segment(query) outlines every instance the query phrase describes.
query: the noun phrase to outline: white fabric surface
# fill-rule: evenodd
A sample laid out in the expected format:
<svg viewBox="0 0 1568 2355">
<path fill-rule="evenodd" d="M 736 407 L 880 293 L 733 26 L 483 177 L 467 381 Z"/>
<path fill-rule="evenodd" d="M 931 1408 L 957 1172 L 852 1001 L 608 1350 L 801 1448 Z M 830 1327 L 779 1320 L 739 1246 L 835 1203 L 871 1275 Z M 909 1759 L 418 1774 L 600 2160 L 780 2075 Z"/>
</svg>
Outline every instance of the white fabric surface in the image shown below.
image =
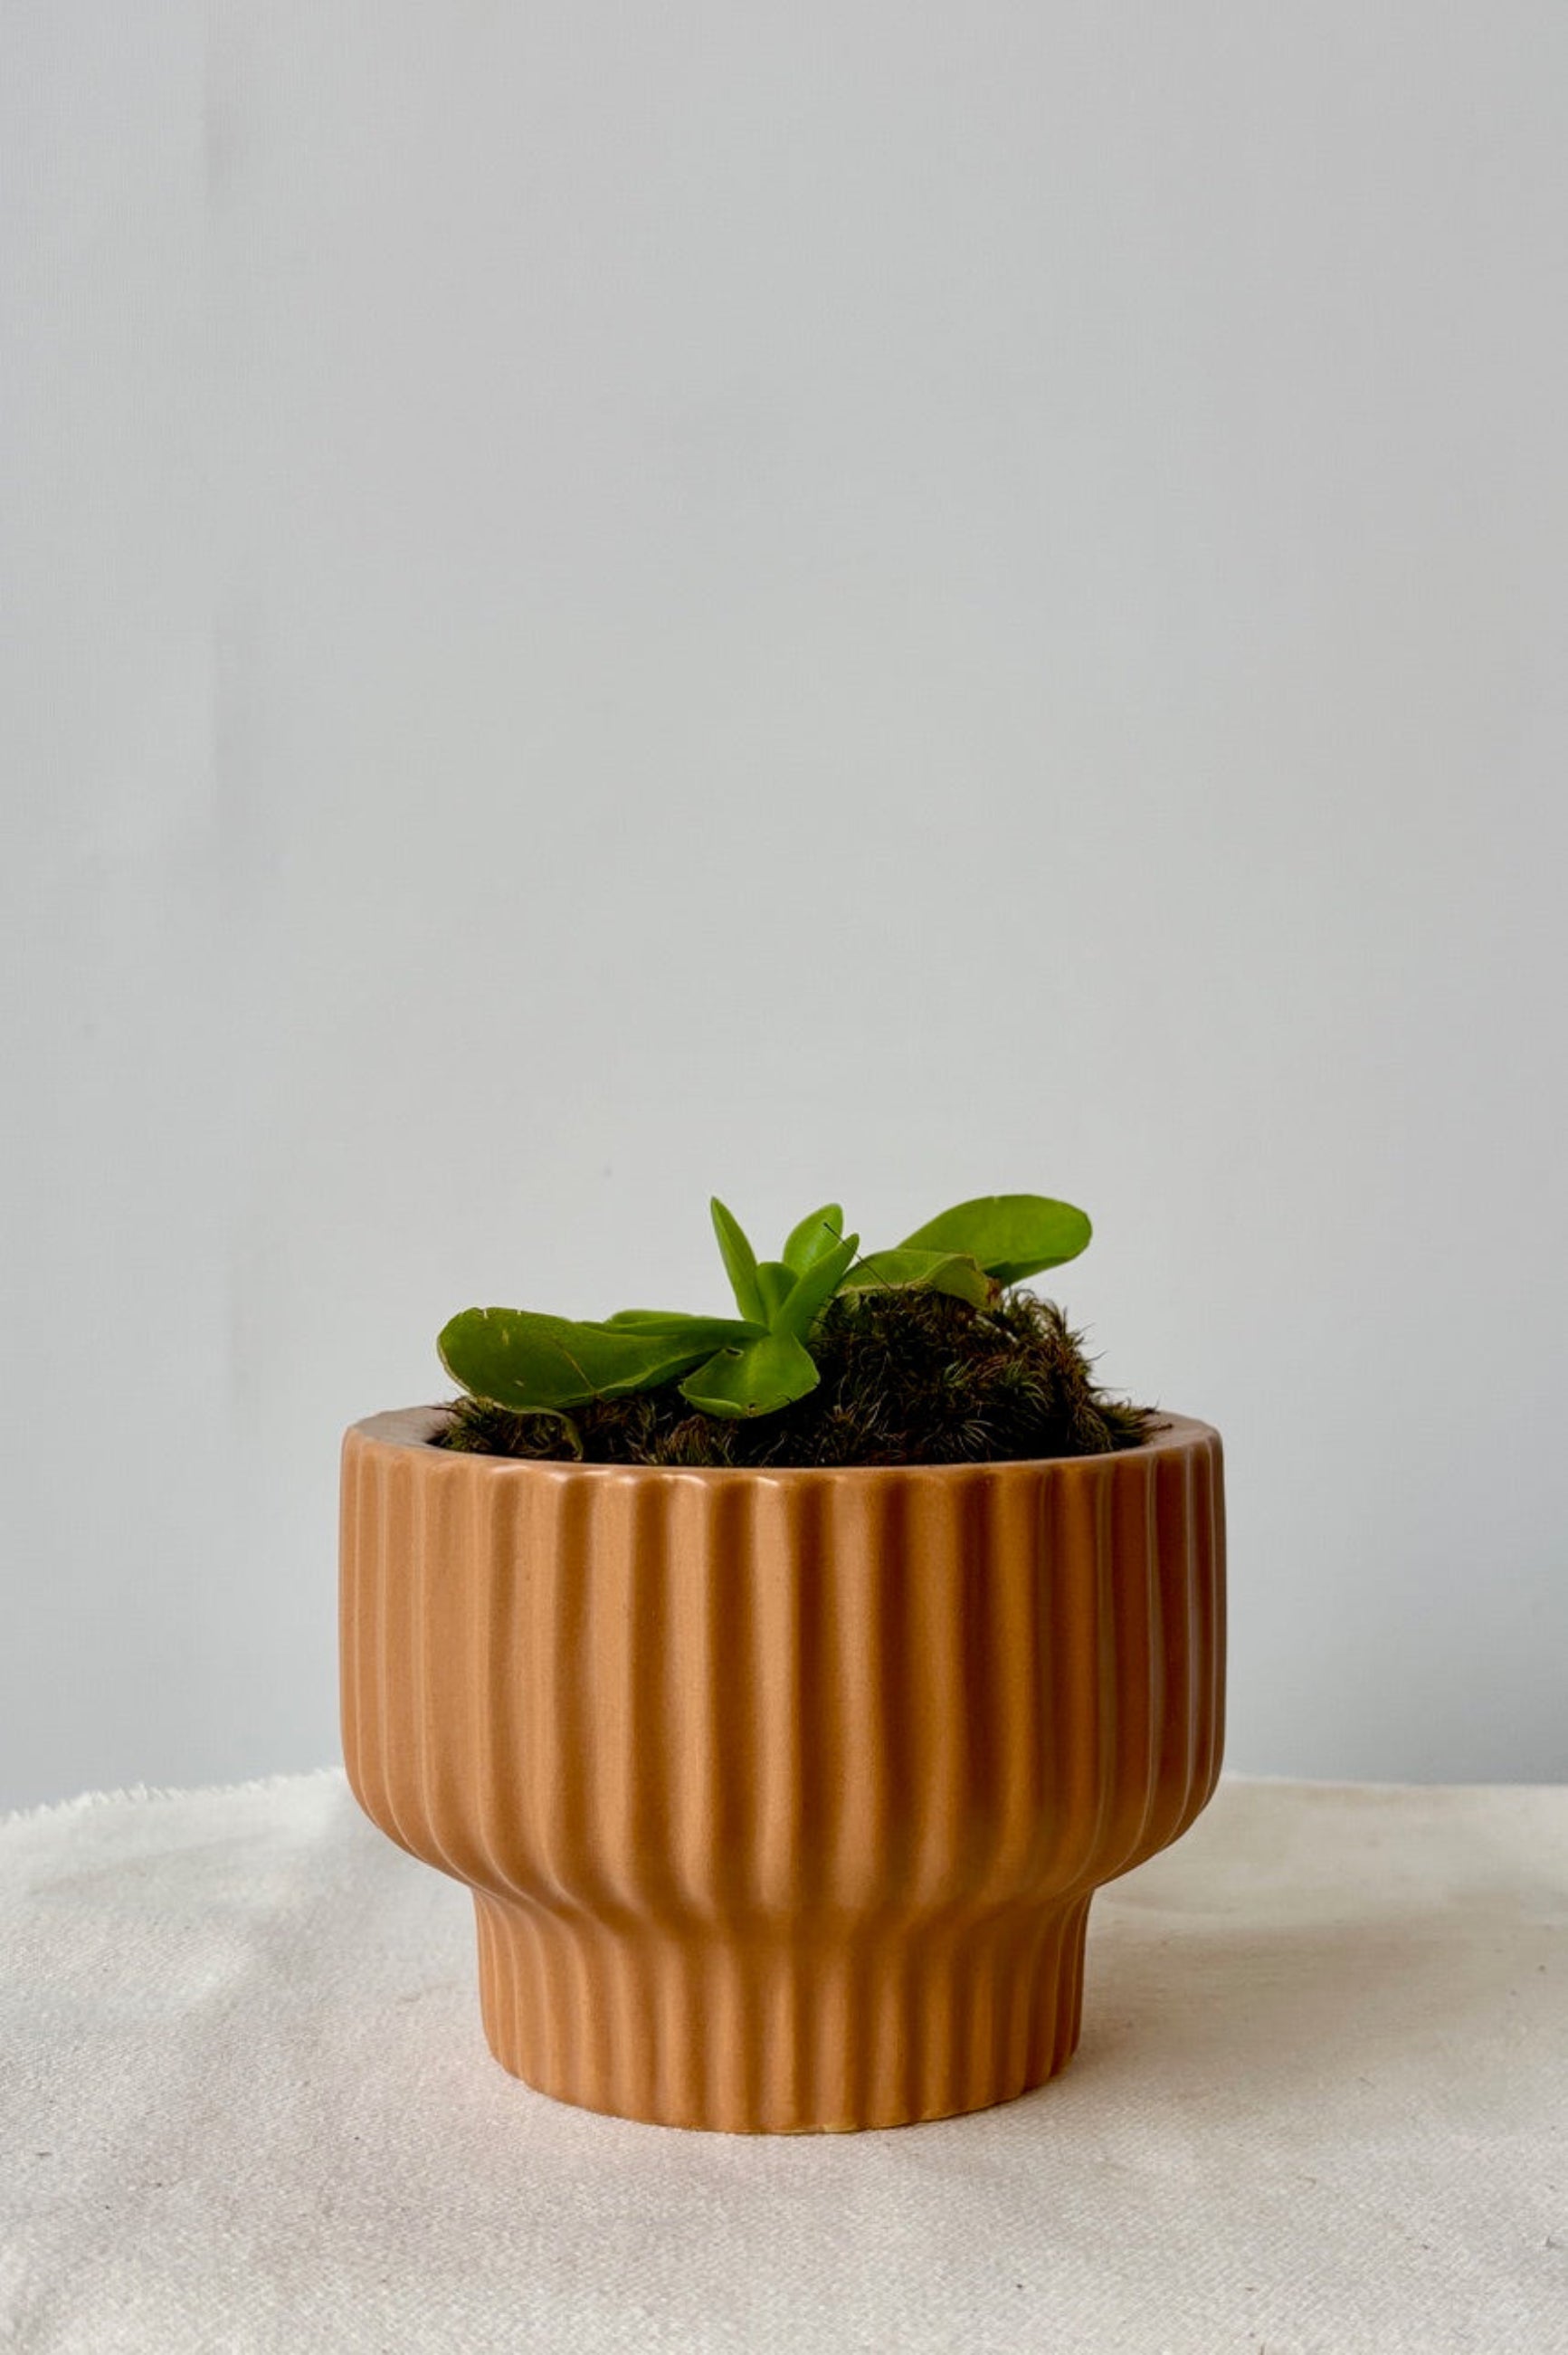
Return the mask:
<svg viewBox="0 0 1568 2355">
<path fill-rule="evenodd" d="M 492 2062 L 479 2027 L 468 1894 L 397 1851 L 362 1819 L 335 1772 L 228 1790 L 89 1799 L 0 1826 L 0 2034 L 6 2133 L 0 2160 L 0 2343 L 33 2355 L 314 2355 L 314 2350 L 701 2350 L 1182 2355 L 1436 2355 L 1568 2349 L 1568 1791 L 1228 1784 L 1186 1841 L 1095 1901 L 1083 2047 L 1064 2078 L 1005 2108 L 961 2120 L 859 2137 L 747 2140 L 639 2126 L 555 2105 Z"/>
</svg>

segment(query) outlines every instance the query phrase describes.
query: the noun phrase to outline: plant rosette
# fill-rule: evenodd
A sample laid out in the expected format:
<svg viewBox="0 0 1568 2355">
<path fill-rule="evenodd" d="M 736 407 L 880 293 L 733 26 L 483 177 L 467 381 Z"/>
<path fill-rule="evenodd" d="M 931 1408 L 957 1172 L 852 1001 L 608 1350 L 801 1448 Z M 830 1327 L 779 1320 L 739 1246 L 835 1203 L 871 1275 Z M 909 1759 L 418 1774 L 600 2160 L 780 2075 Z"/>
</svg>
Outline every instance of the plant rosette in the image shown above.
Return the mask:
<svg viewBox="0 0 1568 2355">
<path fill-rule="evenodd" d="M 1224 1710 L 1224 1492 L 1219 1434 L 1183 1416 L 1145 1417 L 1135 1440 L 1086 1453 L 826 1465 L 580 1460 L 569 1439 L 547 1458 L 442 1445 L 450 1409 L 377 1414 L 350 1429 L 344 1447 L 341 1600 L 343 1739 L 351 1787 L 370 1818 L 408 1850 L 470 1886 L 476 1908 L 482 2019 L 494 2056 L 535 2088 L 588 2108 L 685 2127 L 785 2133 L 894 2126 L 982 2108 L 1039 2086 L 1066 2064 L 1080 2033 L 1086 1927 L 1093 1891 L 1174 1840 L 1207 1802 L 1220 1770 Z M 740 1314 L 732 1321 L 636 1312 L 586 1327 L 517 1312 L 466 1311 L 440 1337 L 448 1370 L 508 1414 L 562 1420 L 629 1397 L 755 1435 L 758 1418 L 808 1412 L 825 1336 L 871 1293 L 940 1294 L 957 1319 L 985 1319 L 1023 1278 L 1083 1249 L 1089 1222 L 1065 1205 L 1008 1196 L 965 1206 L 864 1262 L 832 1207 L 796 1228 L 778 1263 L 758 1262 L 727 1211 L 714 1218 Z"/>
</svg>

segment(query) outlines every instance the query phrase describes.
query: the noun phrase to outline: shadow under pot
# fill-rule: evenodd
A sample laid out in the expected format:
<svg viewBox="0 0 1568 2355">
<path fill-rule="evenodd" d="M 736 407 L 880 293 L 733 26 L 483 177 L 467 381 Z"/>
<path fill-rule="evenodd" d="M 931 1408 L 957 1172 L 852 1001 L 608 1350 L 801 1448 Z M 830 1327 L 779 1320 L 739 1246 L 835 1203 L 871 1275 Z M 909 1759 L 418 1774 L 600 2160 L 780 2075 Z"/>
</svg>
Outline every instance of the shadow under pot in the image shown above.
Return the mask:
<svg viewBox="0 0 1568 2355">
<path fill-rule="evenodd" d="M 516 1461 L 436 1448 L 437 1412 L 412 1409 L 355 1424 L 344 1447 L 341 1607 L 343 1732 L 350 1784 L 368 1817 L 402 1847 L 473 1889 L 483 2028 L 498 2061 L 559 2100 L 643 2121 L 742 2132 L 842 2131 L 932 2119 L 1001 2103 L 1044 2083 L 1068 2062 L 1079 2036 L 1086 1918 L 1093 1891 L 1178 1838 L 1207 1802 L 1221 1764 L 1224 1667 L 1224 1517 L 1220 1436 L 1205 1424 L 1172 1416 L 1141 1446 L 1098 1456 L 964 1466 L 683 1470 Z"/>
</svg>

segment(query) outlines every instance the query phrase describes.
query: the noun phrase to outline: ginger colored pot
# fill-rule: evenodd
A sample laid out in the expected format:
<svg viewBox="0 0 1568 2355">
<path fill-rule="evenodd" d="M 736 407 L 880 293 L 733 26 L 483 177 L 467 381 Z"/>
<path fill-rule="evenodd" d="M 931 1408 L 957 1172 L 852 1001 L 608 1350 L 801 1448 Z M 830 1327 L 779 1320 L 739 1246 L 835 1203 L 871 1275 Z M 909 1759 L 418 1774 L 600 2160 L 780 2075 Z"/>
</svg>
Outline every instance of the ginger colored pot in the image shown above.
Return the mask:
<svg viewBox="0 0 1568 2355">
<path fill-rule="evenodd" d="M 346 1769 L 361 1806 L 394 1840 L 474 1890 L 483 2026 L 497 2059 L 537 2089 L 588 2108 L 687 2127 L 787 2132 L 885 2126 L 965 2112 L 1014 2097 L 1061 2070 L 1078 2041 L 1086 1917 L 1093 1890 L 1175 1839 L 1202 1807 L 1217 1779 L 1223 1732 L 1224 1555 L 1221 1441 L 1210 1427 L 1176 1417 L 1146 1446 L 1108 1455 L 963 1467 L 691 1471 L 518 1462 L 435 1449 L 430 1410 L 373 1416 L 346 1434 L 343 1477 L 342 1692 Z"/>
</svg>

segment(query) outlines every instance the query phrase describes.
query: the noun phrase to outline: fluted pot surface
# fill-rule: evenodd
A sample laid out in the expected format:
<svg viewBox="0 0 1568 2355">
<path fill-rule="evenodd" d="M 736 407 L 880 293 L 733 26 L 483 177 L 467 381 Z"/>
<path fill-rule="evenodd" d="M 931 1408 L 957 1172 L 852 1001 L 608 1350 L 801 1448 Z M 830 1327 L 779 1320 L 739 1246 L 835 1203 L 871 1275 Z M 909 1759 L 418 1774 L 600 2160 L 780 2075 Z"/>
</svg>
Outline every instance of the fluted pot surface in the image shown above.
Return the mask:
<svg viewBox="0 0 1568 2355">
<path fill-rule="evenodd" d="M 684 1470 L 520 1462 L 431 1447 L 432 1411 L 370 1417 L 347 1433 L 343 1467 L 342 1689 L 345 1763 L 360 1805 L 393 1839 L 474 1890 L 483 2026 L 498 2060 L 536 2087 L 570 2102 L 648 2121 L 751 2132 L 890 2126 L 986 2106 L 1041 2083 L 1066 2062 L 1078 2039 L 1086 1911 L 1093 1890 L 1174 1839 L 1205 1804 L 1218 1774 L 1223 1727 L 1224 1555 L 1221 1441 L 1206 1424 L 1172 1417 L 1148 1444 L 1108 1455 L 981 1465 L 807 1470 Z"/>
</svg>

